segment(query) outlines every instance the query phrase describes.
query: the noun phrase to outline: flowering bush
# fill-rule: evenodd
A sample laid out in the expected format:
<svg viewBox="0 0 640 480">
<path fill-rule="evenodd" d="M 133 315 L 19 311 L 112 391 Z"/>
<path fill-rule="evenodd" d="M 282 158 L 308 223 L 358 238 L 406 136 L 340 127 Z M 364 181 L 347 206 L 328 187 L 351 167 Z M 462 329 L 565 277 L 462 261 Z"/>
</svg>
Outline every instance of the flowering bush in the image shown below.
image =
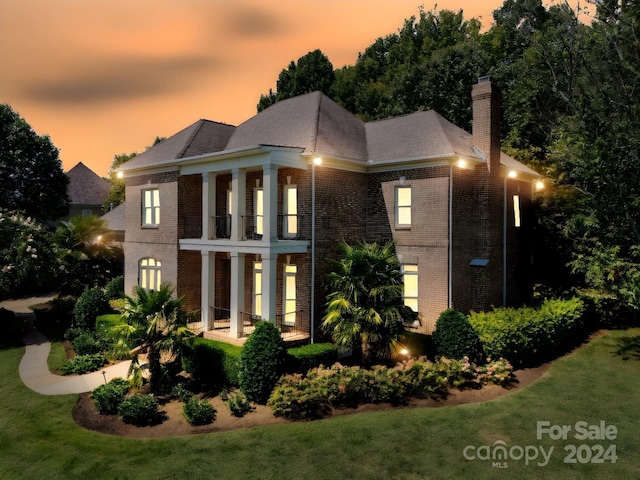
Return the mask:
<svg viewBox="0 0 640 480">
<path fill-rule="evenodd" d="M 491 383 L 503 385 L 512 380 L 512 366 L 504 359 L 479 366 L 472 364 L 466 356 L 463 360 L 442 359 L 437 362 L 431 362 L 423 357 L 405 361 L 392 368 L 377 366 L 370 370 L 345 366 L 337 363 L 328 368 L 322 366 L 309 370 L 306 376 L 299 374 L 286 375 L 281 378 L 272 393 L 267 403 L 272 409 L 275 415 L 291 419 L 316 418 L 321 417 L 332 407 L 355 407 L 364 403 L 377 403 L 386 402 L 394 404 L 405 403 L 410 397 L 433 398 L 446 395 L 449 388 L 461 388 Z"/>
</svg>

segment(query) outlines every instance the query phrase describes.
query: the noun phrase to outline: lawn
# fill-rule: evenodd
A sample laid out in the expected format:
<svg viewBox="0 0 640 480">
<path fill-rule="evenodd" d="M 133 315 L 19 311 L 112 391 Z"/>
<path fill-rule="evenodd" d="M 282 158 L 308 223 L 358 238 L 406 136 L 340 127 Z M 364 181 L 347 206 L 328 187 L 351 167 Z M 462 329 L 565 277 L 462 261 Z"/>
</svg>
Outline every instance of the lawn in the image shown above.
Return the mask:
<svg viewBox="0 0 640 480">
<path fill-rule="evenodd" d="M 0 452 L 0 479 L 63 478 L 155 479 L 194 478 L 305 479 L 310 478 L 397 479 L 547 479 L 612 479 L 640 477 L 640 422 L 636 411 L 640 390 L 640 360 L 623 358 L 615 353 L 620 339 L 640 334 L 640 330 L 613 332 L 592 342 L 578 351 L 557 361 L 539 381 L 529 387 L 485 403 L 439 408 L 407 409 L 342 416 L 327 420 L 280 425 L 187 437 L 141 440 L 112 437 L 84 430 L 73 422 L 70 414 L 78 396 L 47 397 L 34 393 L 21 384 L 17 373 L 23 348 L 0 349 Z M 509 458 L 500 462 L 501 469 L 490 460 L 481 460 L 484 445 L 493 446 L 495 442 L 503 442 L 516 458 L 521 451 L 553 450 L 546 466 L 539 466 L 542 456 L 525 464 L 525 459 Z M 599 426 L 601 421 L 617 428 L 616 439 L 575 440 L 575 424 L 582 421 Z M 576 446 L 577 459 L 585 461 L 598 452 L 598 444 L 605 448 L 615 444 L 617 459 L 615 463 L 563 463 L 571 444 Z M 538 420 L 571 427 L 567 440 L 536 439 Z"/>
</svg>

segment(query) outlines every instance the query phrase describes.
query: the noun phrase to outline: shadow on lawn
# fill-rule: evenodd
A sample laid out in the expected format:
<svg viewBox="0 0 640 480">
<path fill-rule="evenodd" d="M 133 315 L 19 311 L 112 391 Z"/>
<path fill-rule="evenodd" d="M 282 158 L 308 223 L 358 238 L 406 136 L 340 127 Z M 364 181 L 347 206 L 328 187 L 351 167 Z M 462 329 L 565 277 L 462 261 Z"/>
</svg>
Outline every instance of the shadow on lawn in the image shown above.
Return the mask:
<svg viewBox="0 0 640 480">
<path fill-rule="evenodd" d="M 621 338 L 617 340 L 616 345 L 617 347 L 616 354 L 621 356 L 623 360 L 628 360 L 633 358 L 640 361 L 640 335 L 637 336 Z"/>
</svg>

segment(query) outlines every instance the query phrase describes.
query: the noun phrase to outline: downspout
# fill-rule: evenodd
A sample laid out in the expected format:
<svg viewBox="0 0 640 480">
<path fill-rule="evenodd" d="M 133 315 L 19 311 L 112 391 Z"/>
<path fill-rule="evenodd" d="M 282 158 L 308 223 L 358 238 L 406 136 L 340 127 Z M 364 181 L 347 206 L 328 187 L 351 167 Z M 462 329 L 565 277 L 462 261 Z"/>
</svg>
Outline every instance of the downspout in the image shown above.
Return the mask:
<svg viewBox="0 0 640 480">
<path fill-rule="evenodd" d="M 504 187 L 503 210 L 503 306 L 507 306 L 507 178 L 508 178 L 505 174 L 504 181 Z"/>
<path fill-rule="evenodd" d="M 453 177 L 453 166 L 454 165 L 450 164 L 449 189 L 449 217 L 448 234 L 449 238 L 448 259 L 448 308 L 452 308 L 452 217 L 452 207 Z"/>
</svg>

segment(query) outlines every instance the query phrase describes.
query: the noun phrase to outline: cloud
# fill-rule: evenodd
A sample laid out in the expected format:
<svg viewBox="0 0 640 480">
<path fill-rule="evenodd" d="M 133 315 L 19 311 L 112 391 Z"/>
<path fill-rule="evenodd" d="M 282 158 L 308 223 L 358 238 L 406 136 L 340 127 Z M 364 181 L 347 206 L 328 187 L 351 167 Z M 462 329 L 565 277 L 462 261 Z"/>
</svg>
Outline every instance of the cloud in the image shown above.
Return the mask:
<svg viewBox="0 0 640 480">
<path fill-rule="evenodd" d="M 34 101 L 51 104 L 74 106 L 82 104 L 94 104 L 123 101 L 135 98 L 157 96 L 177 92 L 186 92 L 211 78 L 221 64 L 216 58 L 203 56 L 175 56 L 166 58 L 116 57 L 76 62 L 69 68 L 64 76 L 53 79 L 41 79 L 24 85 L 22 94 Z"/>
<path fill-rule="evenodd" d="M 275 11 L 271 11 L 255 6 L 238 6 L 228 7 L 230 8 L 222 13 L 223 21 L 220 22 L 223 28 L 229 35 L 234 36 L 255 39 L 255 38 L 276 37 L 289 31 L 289 26 L 282 15 L 278 15 Z"/>
</svg>

